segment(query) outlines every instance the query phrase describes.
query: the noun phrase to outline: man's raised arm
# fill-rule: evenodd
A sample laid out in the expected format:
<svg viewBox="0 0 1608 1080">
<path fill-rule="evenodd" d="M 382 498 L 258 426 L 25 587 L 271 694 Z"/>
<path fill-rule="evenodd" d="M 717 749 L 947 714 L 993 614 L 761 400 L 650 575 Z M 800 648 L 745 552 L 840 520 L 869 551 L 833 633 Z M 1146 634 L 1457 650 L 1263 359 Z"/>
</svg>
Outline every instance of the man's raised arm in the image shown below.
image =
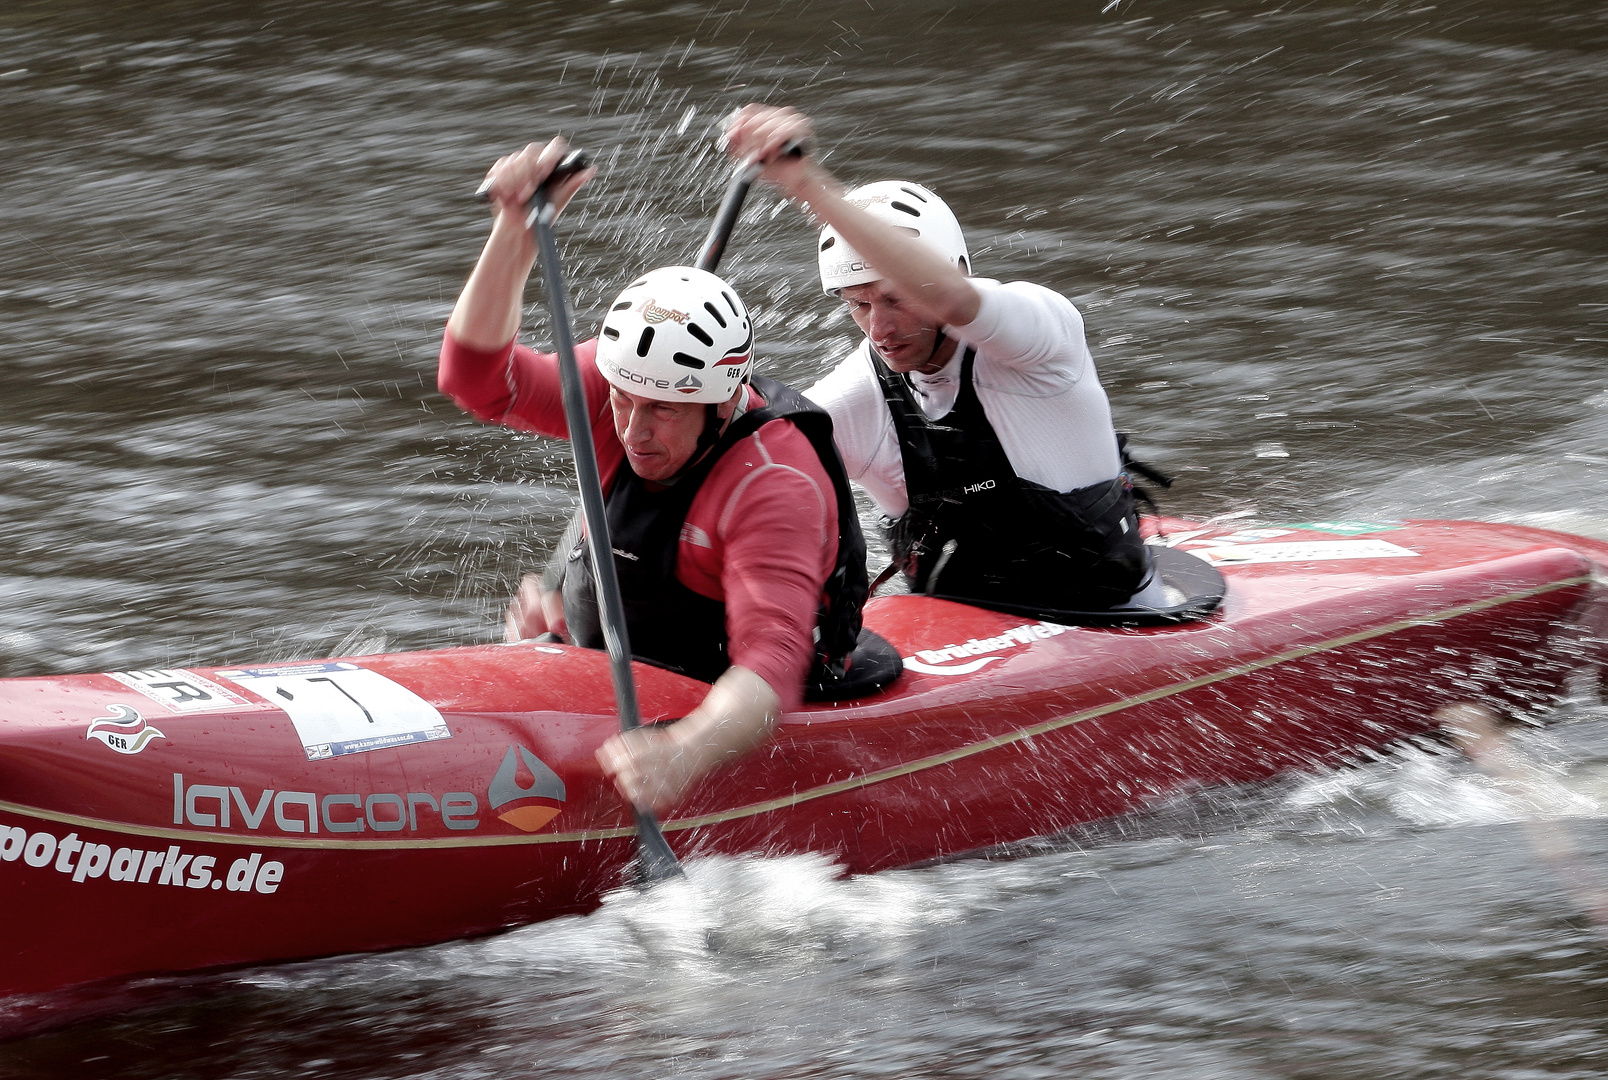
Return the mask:
<svg viewBox="0 0 1608 1080">
<path fill-rule="evenodd" d="M 822 223 L 833 227 L 853 249 L 863 256 L 903 299 L 939 325 L 963 326 L 977 316 L 981 296 L 963 273 L 928 246 L 877 219 L 844 198 L 844 187 L 810 155 L 795 157 L 781 154 L 788 144 L 808 145 L 814 134 L 810 120 L 794 109 L 751 104 L 736 112 L 724 133 L 727 151 L 735 160 L 766 162 L 762 177 Z"/>
<path fill-rule="evenodd" d="M 530 229 L 525 225 L 526 205 L 568 150 L 567 142 L 559 136 L 542 145 L 533 142 L 519 153 L 501 158 L 488 170 L 486 191 L 495 212 L 494 226 L 475 268 L 460 295 L 447 324 L 447 333 L 460 344 L 481 352 L 498 352 L 514 338 L 519 330 L 524 288 L 535 260 L 535 245 Z M 550 196 L 559 211 L 596 172 L 589 168 L 560 183 Z"/>
</svg>

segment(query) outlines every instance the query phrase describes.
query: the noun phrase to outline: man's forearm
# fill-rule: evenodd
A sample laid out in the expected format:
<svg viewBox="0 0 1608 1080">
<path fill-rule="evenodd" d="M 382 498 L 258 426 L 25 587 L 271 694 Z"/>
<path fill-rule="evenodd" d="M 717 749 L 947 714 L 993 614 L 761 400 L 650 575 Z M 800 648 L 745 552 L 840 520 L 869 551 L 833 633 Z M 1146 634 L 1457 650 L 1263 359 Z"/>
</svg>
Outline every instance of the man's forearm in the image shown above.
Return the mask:
<svg viewBox="0 0 1608 1080">
<path fill-rule="evenodd" d="M 785 194 L 805 208 L 820 222 L 831 226 L 890 283 L 925 313 L 944 325 L 964 325 L 976 318 L 980 297 L 961 271 L 915 237 L 906 235 L 875 218 L 844 198 L 844 190 L 834 176 L 812 161 L 800 170 Z"/>
<path fill-rule="evenodd" d="M 447 329 L 454 339 L 471 348 L 489 352 L 502 348 L 517 334 L 522 310 L 524 289 L 534 263 L 535 249 L 528 229 L 505 211 L 498 216 L 481 255 L 450 316 Z"/>
<path fill-rule="evenodd" d="M 535 242 L 525 222 L 528 204 L 569 150 L 568 142 L 560 136 L 543 145 L 532 142 L 518 153 L 499 159 L 489 172 L 480 192 L 498 209 L 491 236 L 448 321 L 448 333 L 461 344 L 482 352 L 498 352 L 517 335 L 522 308 L 523 290 L 535 260 Z M 556 216 L 578 190 L 596 174 L 590 167 L 571 173 L 544 189 Z"/>
<path fill-rule="evenodd" d="M 697 708 L 668 729 L 694 775 L 702 775 L 737 759 L 756 748 L 770 737 L 781 710 L 781 699 L 763 678 L 746 667 L 733 666 L 720 676 Z"/>
<path fill-rule="evenodd" d="M 781 710 L 781 701 L 766 681 L 749 669 L 733 666 L 720 677 L 697 708 L 677 723 L 639 728 L 613 735 L 596 753 L 602 769 L 629 803 L 661 812 L 677 804 L 699 780 L 760 746 L 770 735 Z"/>
</svg>

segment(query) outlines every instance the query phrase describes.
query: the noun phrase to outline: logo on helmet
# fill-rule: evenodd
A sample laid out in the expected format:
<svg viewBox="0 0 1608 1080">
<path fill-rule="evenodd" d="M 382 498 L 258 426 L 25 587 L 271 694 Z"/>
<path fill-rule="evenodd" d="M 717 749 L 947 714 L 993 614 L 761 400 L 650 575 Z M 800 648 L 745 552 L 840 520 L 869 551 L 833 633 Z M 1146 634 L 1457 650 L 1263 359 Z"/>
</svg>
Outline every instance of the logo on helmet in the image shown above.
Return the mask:
<svg viewBox="0 0 1608 1080">
<path fill-rule="evenodd" d="M 672 309 L 658 306 L 652 297 L 645 299 L 642 311 L 644 320 L 650 324 L 656 325 L 671 320 L 684 324 L 688 318 L 688 314 Z"/>
<path fill-rule="evenodd" d="M 668 380 L 653 378 L 628 369 L 604 357 L 603 362 L 607 367 L 607 372 L 620 380 L 648 387 L 663 389 L 669 388 Z"/>
<path fill-rule="evenodd" d="M 674 383 L 674 388 L 678 391 L 684 394 L 694 394 L 701 390 L 703 385 L 699 379 L 692 375 L 688 375 Z"/>
</svg>

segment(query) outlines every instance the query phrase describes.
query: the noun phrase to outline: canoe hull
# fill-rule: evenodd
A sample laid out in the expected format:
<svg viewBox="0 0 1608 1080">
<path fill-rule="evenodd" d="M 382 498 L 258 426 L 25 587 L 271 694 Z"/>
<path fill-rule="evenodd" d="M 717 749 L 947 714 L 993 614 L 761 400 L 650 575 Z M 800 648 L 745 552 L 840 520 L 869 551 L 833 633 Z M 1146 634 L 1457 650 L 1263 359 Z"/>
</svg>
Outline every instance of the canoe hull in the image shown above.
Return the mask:
<svg viewBox="0 0 1608 1080">
<path fill-rule="evenodd" d="M 605 656 L 584 650 L 522 644 L 294 664 L 0 680 L 0 933 L 0 997 L 41 994 L 94 980 L 425 944 L 591 909 L 624 880 L 634 849 L 629 817 L 599 772 L 592 752 L 615 728 Z M 1555 704 L 1574 675 L 1601 663 L 1603 543 L 1510 526 L 1429 522 L 1327 532 L 1313 525 L 1240 534 L 1169 522 L 1172 538 L 1217 560 L 1231 587 L 1222 611 L 1198 624 L 1130 629 L 1063 628 L 923 597 L 883 597 L 868 606 L 867 621 L 907 657 L 904 677 L 865 701 L 811 707 L 785 719 L 772 744 L 701 787 L 663 826 L 679 854 L 825 852 L 851 873 L 881 870 L 1047 835 L 1203 787 L 1326 766 L 1430 727 L 1438 706 L 1471 697 L 1529 711 Z M 638 665 L 643 715 L 656 720 L 685 715 L 703 695 L 699 683 Z"/>
</svg>

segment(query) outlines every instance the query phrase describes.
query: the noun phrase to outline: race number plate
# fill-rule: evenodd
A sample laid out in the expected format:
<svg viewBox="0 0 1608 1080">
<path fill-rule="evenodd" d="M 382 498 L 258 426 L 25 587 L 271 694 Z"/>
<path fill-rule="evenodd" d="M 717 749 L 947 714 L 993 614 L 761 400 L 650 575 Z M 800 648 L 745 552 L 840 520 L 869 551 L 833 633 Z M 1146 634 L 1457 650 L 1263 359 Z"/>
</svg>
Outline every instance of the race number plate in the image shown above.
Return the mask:
<svg viewBox="0 0 1608 1080">
<path fill-rule="evenodd" d="M 350 662 L 340 661 L 245 668 L 216 673 L 250 691 L 288 713 L 310 761 L 450 737 L 450 732 L 438 710 L 418 695 L 380 674 Z"/>
</svg>

